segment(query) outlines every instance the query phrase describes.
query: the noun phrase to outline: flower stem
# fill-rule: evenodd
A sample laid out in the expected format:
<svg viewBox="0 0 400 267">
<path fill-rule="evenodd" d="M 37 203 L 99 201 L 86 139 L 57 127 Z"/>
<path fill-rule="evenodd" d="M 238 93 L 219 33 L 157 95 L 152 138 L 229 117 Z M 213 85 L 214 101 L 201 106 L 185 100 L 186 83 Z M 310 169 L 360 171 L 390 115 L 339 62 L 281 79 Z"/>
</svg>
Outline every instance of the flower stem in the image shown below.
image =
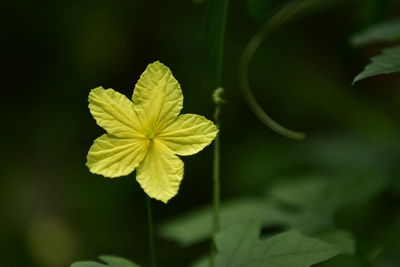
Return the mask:
<svg viewBox="0 0 400 267">
<path fill-rule="evenodd" d="M 214 141 L 213 177 L 213 239 L 216 235 L 220 229 L 220 131 Z M 213 99 L 216 105 L 214 113 L 214 120 L 216 125 L 219 130 L 221 125 L 219 117 L 221 109 L 221 105 L 224 101 L 222 98 L 223 88 L 219 87 L 214 91 L 213 95 Z M 214 242 L 212 240 L 211 245 L 211 266 L 215 266 L 215 258 L 216 250 Z"/>
<path fill-rule="evenodd" d="M 153 217 L 152 212 L 151 200 L 146 194 L 146 201 L 147 211 L 148 219 L 147 217 L 148 225 L 148 231 L 149 245 L 151 262 L 151 266 L 153 267 L 157 267 L 156 253 L 155 249 L 154 234 Z"/>
<path fill-rule="evenodd" d="M 213 230 L 214 236 L 218 233 L 220 226 L 219 212 L 220 206 L 220 139 L 218 134 L 214 142 L 214 156 L 213 167 L 214 165 L 213 172 L 213 189 L 214 187 L 213 194 Z M 215 113 L 219 113 L 219 107 L 217 106 Z M 220 123 L 217 123 L 217 127 L 220 128 Z"/>
<path fill-rule="evenodd" d="M 220 208 L 220 132 L 216 137 L 214 141 L 214 145 L 213 176 L 213 231 L 214 237 L 218 233 L 220 226 L 219 210 Z M 221 111 L 221 105 L 225 102 L 222 96 L 224 89 L 219 87 L 213 92 L 213 100 L 216 106 L 214 113 L 214 120 L 217 127 L 220 131 L 221 125 L 219 116 Z"/>
</svg>

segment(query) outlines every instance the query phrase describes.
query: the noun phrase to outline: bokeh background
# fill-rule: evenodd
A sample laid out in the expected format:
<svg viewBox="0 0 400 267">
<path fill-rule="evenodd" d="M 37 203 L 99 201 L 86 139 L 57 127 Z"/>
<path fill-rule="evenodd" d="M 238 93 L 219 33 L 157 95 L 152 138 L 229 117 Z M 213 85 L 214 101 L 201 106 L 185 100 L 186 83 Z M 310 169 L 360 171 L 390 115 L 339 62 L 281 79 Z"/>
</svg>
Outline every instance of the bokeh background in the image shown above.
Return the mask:
<svg viewBox="0 0 400 267">
<path fill-rule="evenodd" d="M 146 266 L 148 261 L 146 217 L 144 195 L 133 175 L 117 179 L 107 179 L 91 174 L 85 166 L 86 154 L 94 139 L 103 133 L 88 111 L 87 98 L 90 89 L 101 85 L 131 96 L 134 85 L 148 63 L 159 60 L 169 66 L 182 86 L 185 98 L 183 113 L 197 113 L 212 118 L 213 111 L 211 71 L 207 41 L 207 1 L 89 1 L 22 1 L 7 1 L 2 9 L 4 46 L 2 56 L 3 73 L 2 86 L 0 156 L 0 267 L 62 267 L 78 260 L 94 259 L 100 254 L 114 254 L 130 258 Z M 230 1 L 222 75 L 226 101 L 222 113 L 222 200 L 261 195 L 280 181 L 298 181 L 305 177 L 317 176 L 326 179 L 353 176 L 361 177 L 351 189 L 343 192 L 343 197 L 356 194 L 359 187 L 371 184 L 368 196 L 339 210 L 335 222 L 342 228 L 352 231 L 357 241 L 359 254 L 351 259 L 349 266 L 368 266 L 360 255 L 387 256 L 389 262 L 396 262 L 395 254 L 389 251 L 399 251 L 400 164 L 400 76 L 395 74 L 371 78 L 350 86 L 354 77 L 387 43 L 354 48 L 349 41 L 352 35 L 373 24 L 400 15 L 400 2 L 393 0 L 375 0 L 341 1 L 325 9 L 310 13 L 278 30 L 263 44 L 250 65 L 250 83 L 259 102 L 272 117 L 286 126 L 306 132 L 307 140 L 295 141 L 278 136 L 259 122 L 246 105 L 238 88 L 237 69 L 238 59 L 246 43 L 262 24 L 280 5 L 282 1 Z M 167 205 L 154 201 L 154 215 L 158 226 L 169 219 L 211 202 L 212 146 L 197 155 L 185 158 L 185 177 L 178 195 Z M 158 235 L 157 243 L 161 266 L 185 266 L 206 251 L 207 243 L 185 248 Z"/>
</svg>

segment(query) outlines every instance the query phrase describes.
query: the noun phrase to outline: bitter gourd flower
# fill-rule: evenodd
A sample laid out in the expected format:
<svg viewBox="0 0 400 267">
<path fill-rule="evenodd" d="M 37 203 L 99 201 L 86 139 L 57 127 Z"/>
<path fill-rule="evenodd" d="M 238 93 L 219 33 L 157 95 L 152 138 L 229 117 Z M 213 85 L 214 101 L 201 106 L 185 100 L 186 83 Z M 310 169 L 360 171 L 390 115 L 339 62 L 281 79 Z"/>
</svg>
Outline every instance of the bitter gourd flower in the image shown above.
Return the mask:
<svg viewBox="0 0 400 267">
<path fill-rule="evenodd" d="M 219 131 L 214 123 L 202 116 L 193 114 L 180 114 L 183 104 L 183 97 L 180 85 L 168 67 L 157 61 L 148 65 L 135 86 L 131 102 L 125 95 L 119 93 L 112 89 L 96 88 L 89 93 L 89 108 L 98 125 L 102 127 L 107 133 L 96 139 L 88 152 L 86 165 L 92 173 L 112 178 L 128 175 L 136 169 L 136 179 L 148 196 L 166 203 L 177 194 L 183 175 L 184 164 L 178 155 L 185 156 L 195 154 L 211 143 Z"/>
</svg>

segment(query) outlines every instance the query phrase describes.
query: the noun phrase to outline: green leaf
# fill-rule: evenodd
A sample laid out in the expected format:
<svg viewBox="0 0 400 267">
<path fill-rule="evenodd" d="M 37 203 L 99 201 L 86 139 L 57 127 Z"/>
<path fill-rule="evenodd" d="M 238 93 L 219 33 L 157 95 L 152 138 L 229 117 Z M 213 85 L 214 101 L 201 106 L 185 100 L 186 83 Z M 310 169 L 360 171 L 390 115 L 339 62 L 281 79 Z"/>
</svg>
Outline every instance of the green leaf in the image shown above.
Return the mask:
<svg viewBox="0 0 400 267">
<path fill-rule="evenodd" d="M 372 63 L 371 63 L 365 67 L 364 71 L 357 75 L 354 80 L 353 84 L 356 82 L 369 77 L 381 74 L 387 74 L 396 72 L 400 72 L 400 46 L 389 48 L 383 50 L 382 54 L 371 58 Z"/>
<path fill-rule="evenodd" d="M 261 224 L 254 222 L 245 224 L 233 226 L 223 230 L 217 235 L 215 241 L 218 252 L 217 257 L 217 266 L 265 267 L 274 267 L 278 266 L 293 267 L 307 267 L 312 265 L 329 259 L 339 254 L 342 250 L 339 246 L 328 243 L 315 238 L 306 237 L 297 232 L 287 232 L 265 239 L 260 240 Z"/>
<path fill-rule="evenodd" d="M 336 244 L 342 248 L 342 254 L 349 255 L 353 255 L 355 252 L 356 247 L 355 242 L 350 232 L 344 230 L 340 230 L 336 229 L 337 230 L 332 230 L 327 232 L 321 233 L 316 236 L 317 237 L 322 240 L 332 244 Z"/>
<path fill-rule="evenodd" d="M 289 207 L 296 211 L 291 213 L 291 220 L 286 221 L 286 226 L 298 229 L 304 233 L 313 234 L 330 229 L 335 228 L 334 219 L 337 211 L 344 207 L 355 206 L 360 205 L 369 201 L 380 194 L 384 190 L 388 183 L 388 178 L 380 173 L 375 173 L 370 170 L 355 170 L 348 173 L 344 173 L 336 177 L 331 178 L 314 176 L 283 181 L 272 187 L 268 190 L 268 194 L 274 202 L 276 209 L 280 207 L 283 209 Z"/>
<path fill-rule="evenodd" d="M 221 227 L 226 227 L 232 224 L 232 222 L 239 223 L 257 220 L 265 222 L 267 224 L 287 224 L 292 220 L 292 216 L 285 211 L 279 209 L 263 199 L 240 199 L 236 200 L 226 201 L 222 204 L 220 211 Z M 212 207 L 206 207 L 186 214 L 168 222 L 161 227 L 161 235 L 166 238 L 174 240 L 185 246 L 205 240 L 211 237 L 212 227 Z"/>
<path fill-rule="evenodd" d="M 325 210 L 330 213 L 337 211 L 341 207 L 349 205 L 356 205 L 368 201 L 376 196 L 383 191 L 388 181 L 387 177 L 379 173 L 375 173 L 370 170 L 355 170 L 348 173 L 344 173 L 337 177 L 333 177 L 329 179 L 322 177 L 308 177 L 296 180 L 291 179 L 279 183 L 270 189 L 268 193 L 272 199 L 280 203 L 305 210 L 315 211 L 318 210 Z"/>
<path fill-rule="evenodd" d="M 294 179 L 283 181 L 269 189 L 266 198 L 252 198 L 224 201 L 221 207 L 221 226 L 225 228 L 234 224 L 252 221 L 260 221 L 265 227 L 272 226 L 287 229 L 297 229 L 306 234 L 315 234 L 335 227 L 334 220 L 337 211 L 342 208 L 362 204 L 369 201 L 379 195 L 387 185 L 387 177 L 379 173 L 375 174 L 369 170 L 354 170 L 348 173 L 344 173 L 337 177 L 330 177 L 310 176 Z M 168 239 L 174 240 L 185 246 L 191 245 L 210 238 L 212 229 L 212 210 L 209 206 L 188 213 L 166 222 L 161 228 L 161 235 Z"/>
<path fill-rule="evenodd" d="M 323 199 L 328 186 L 328 180 L 320 177 L 312 177 L 304 179 L 296 180 L 290 179 L 290 180 L 279 183 L 270 189 L 270 193 L 269 193 L 273 200 L 285 203 L 287 205 L 295 206 L 304 209 L 309 209 L 319 203 L 321 199 Z"/>
<path fill-rule="evenodd" d="M 307 234 L 314 234 L 334 227 L 334 216 L 340 208 L 351 205 L 358 205 L 370 200 L 379 194 L 387 184 L 387 178 L 379 174 L 373 175 L 367 171 L 354 171 L 354 173 L 343 174 L 339 177 L 334 177 L 330 179 L 318 176 L 286 181 L 281 182 L 270 189 L 266 198 L 254 199 L 239 199 L 224 202 L 221 208 L 221 227 L 227 227 L 233 223 L 242 223 L 256 220 L 261 222 L 266 226 L 279 226 L 285 228 L 295 228 Z M 182 245 L 187 246 L 210 238 L 212 229 L 212 208 L 206 207 L 189 213 L 169 221 L 161 227 L 161 235 L 178 242 Z"/>
<path fill-rule="evenodd" d="M 103 255 L 104 256 L 99 256 L 99 259 L 106 263 L 106 264 L 94 262 L 92 261 L 85 261 L 77 262 L 72 264 L 71 267 L 106 267 L 104 266 L 113 267 L 140 267 L 140 266 L 126 259 L 118 257 L 113 256 L 109 256 Z"/>
<path fill-rule="evenodd" d="M 329 187 L 325 195 L 328 203 L 332 209 L 337 210 L 342 207 L 346 206 L 359 205 L 368 202 L 380 194 L 388 184 L 388 177 L 379 172 L 368 169 L 363 169 L 365 170 L 355 171 L 352 173 L 343 174 L 335 179 L 330 179 L 328 185 Z"/>
<path fill-rule="evenodd" d="M 356 46 L 359 46 L 371 43 L 383 41 L 393 41 L 400 40 L 400 19 L 399 18 L 377 24 L 357 34 L 351 39 L 351 43 Z"/>
<path fill-rule="evenodd" d="M 110 266 L 115 267 L 138 267 L 140 266 L 124 258 L 117 257 L 113 256 L 103 255 L 105 256 L 99 256 L 99 259 L 109 264 Z"/>
</svg>

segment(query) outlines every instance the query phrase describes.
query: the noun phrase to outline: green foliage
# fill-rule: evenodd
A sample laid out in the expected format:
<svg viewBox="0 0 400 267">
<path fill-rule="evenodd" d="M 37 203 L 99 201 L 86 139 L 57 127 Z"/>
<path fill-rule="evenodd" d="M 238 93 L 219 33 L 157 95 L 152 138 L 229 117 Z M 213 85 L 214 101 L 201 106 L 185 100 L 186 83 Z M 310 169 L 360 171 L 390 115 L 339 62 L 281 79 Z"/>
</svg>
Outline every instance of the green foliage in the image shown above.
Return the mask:
<svg viewBox="0 0 400 267">
<path fill-rule="evenodd" d="M 317 235 L 318 238 L 332 244 L 336 244 L 342 248 L 342 252 L 340 253 L 347 255 L 351 255 L 355 253 L 356 245 L 351 233 L 347 231 L 341 230 L 331 230 Z"/>
<path fill-rule="evenodd" d="M 351 40 L 352 44 L 356 46 L 360 46 L 376 42 L 389 41 L 395 41 L 400 40 L 400 19 L 396 18 L 373 26 L 355 35 Z M 400 46 L 384 49 L 380 55 L 371 58 L 372 63 L 366 66 L 364 70 L 354 78 L 353 84 L 356 82 L 366 78 L 382 74 L 388 74 L 400 71 Z"/>
<path fill-rule="evenodd" d="M 387 74 L 396 72 L 400 72 L 400 46 L 389 48 L 383 50 L 382 54 L 375 57 L 371 58 L 372 63 L 371 63 L 365 67 L 364 71 L 357 75 L 354 80 L 353 83 L 369 77 L 381 74 Z"/>
<path fill-rule="evenodd" d="M 71 259 L 93 259 L 73 265 L 103 267 L 112 263 L 90 257 L 100 250 L 112 251 L 122 255 L 133 254 L 138 263 L 147 262 L 148 246 L 142 246 L 147 237 L 143 196 L 132 176 L 113 181 L 92 177 L 82 165 L 91 137 L 97 136 L 98 131 L 87 112 L 86 89 L 98 84 L 105 84 L 128 88 L 132 86 L 132 77 L 153 58 L 161 58 L 176 69 L 187 94 L 188 112 L 212 113 L 212 104 L 208 96 L 214 88 L 210 73 L 216 72 L 205 59 L 208 54 L 218 61 L 214 51 L 205 51 L 203 40 L 199 38 L 205 5 L 193 5 L 197 1 L 105 1 L 94 4 L 89 1 L 62 1 L 26 2 L 23 9 L 20 1 L 8 1 L 5 13 L 7 42 L 4 56 L 6 68 L 3 100 L 3 124 L 12 130 L 3 130 L 0 165 L 1 185 L 2 214 L 0 266 L 69 266 Z M 303 142 L 293 142 L 274 136 L 263 130 L 245 109 L 237 84 L 237 63 L 239 54 L 258 24 L 244 15 L 247 6 L 252 17 L 266 20 L 282 7 L 297 0 L 248 0 L 230 1 L 222 78 L 229 102 L 223 111 L 222 147 L 223 229 L 254 220 L 260 220 L 266 231 L 285 231 L 295 228 L 303 234 L 342 247 L 342 254 L 317 266 L 332 267 L 381 267 L 398 266 L 400 261 L 400 221 L 394 227 L 393 222 L 399 216 L 400 170 L 399 157 L 399 118 L 400 96 L 395 82 L 386 83 L 383 78 L 372 84 L 365 84 L 367 90 L 349 90 L 348 72 L 356 63 L 356 51 L 343 47 L 343 38 L 347 38 L 348 31 L 398 12 L 399 0 L 340 0 L 349 6 L 335 10 L 328 10 L 282 28 L 262 45 L 250 64 L 249 76 L 254 93 L 272 117 L 283 123 L 307 132 L 310 138 Z M 162 267 L 185 266 L 199 255 L 208 253 L 208 242 L 194 244 L 210 238 L 211 209 L 205 208 L 176 219 L 161 232 L 170 238 L 190 247 L 179 248 L 172 242 L 156 242 Z M 178 198 L 165 207 L 156 207 L 157 222 L 167 219 L 168 214 L 177 214 L 209 200 L 211 148 L 194 160 L 184 158 L 187 178 Z M 208 17 L 210 46 L 221 47 L 222 8 L 221 1 L 196 0 L 219 9 Z M 360 45 L 380 41 L 397 41 L 395 30 L 387 29 L 386 33 L 370 33 L 361 38 Z M 44 227 L 55 219 L 59 222 L 53 230 Z M 388 185 L 386 177 L 396 179 L 397 187 Z M 362 52 L 363 56 L 378 49 L 373 47 Z M 255 244 L 268 240 L 257 236 Z M 356 255 L 347 256 L 354 251 L 355 239 L 357 244 Z M 388 10 L 378 9 L 384 2 Z M 49 240 L 58 245 L 56 252 Z M 302 15 L 311 14 L 308 8 Z M 350 173 L 355 168 L 363 171 Z"/>
<path fill-rule="evenodd" d="M 397 18 L 392 20 L 377 24 L 357 34 L 351 39 L 351 43 L 356 46 L 359 46 L 377 42 L 388 41 L 393 41 L 400 40 L 400 19 Z"/>
<path fill-rule="evenodd" d="M 333 178 L 312 177 L 298 180 L 285 181 L 278 184 L 269 191 L 272 198 L 278 202 L 305 210 L 318 210 L 333 213 L 343 206 L 359 204 L 367 201 L 379 194 L 383 190 L 387 183 L 387 179 L 383 176 L 379 174 L 373 174 L 362 171 L 353 173 L 349 173 Z"/>
<path fill-rule="evenodd" d="M 283 181 L 267 190 L 267 196 L 258 199 L 252 198 L 224 201 L 221 210 L 221 228 L 229 227 L 232 223 L 245 223 L 251 221 L 260 221 L 265 226 L 277 226 L 297 229 L 303 232 L 312 234 L 331 230 L 334 225 L 334 216 L 339 209 L 346 206 L 356 205 L 367 201 L 381 193 L 388 181 L 381 175 L 367 175 L 363 172 L 357 172 L 330 179 L 319 177 L 310 177 L 297 180 Z M 176 241 L 185 246 L 202 241 L 210 237 L 211 233 L 211 208 L 207 207 L 192 212 L 167 222 L 161 229 L 161 234 L 165 237 Z M 340 232 L 338 239 L 343 239 L 344 232 Z M 347 243 L 347 252 L 352 251 Z"/>
<path fill-rule="evenodd" d="M 71 267 L 106 267 L 104 266 L 113 267 L 138 267 L 140 266 L 128 260 L 123 258 L 112 256 L 99 256 L 99 259 L 106 263 L 106 264 L 94 262 L 92 261 L 87 261 L 77 262 L 72 264 Z"/>
<path fill-rule="evenodd" d="M 315 238 L 306 237 L 296 232 L 292 231 L 283 233 L 264 239 L 259 240 L 261 229 L 261 225 L 255 221 L 251 223 L 234 225 L 221 231 L 216 237 L 215 241 L 218 252 L 216 262 L 216 266 L 270 267 L 280 266 L 291 267 L 306 267 L 324 261 L 333 257 L 342 252 L 342 248 Z M 201 265 L 208 266 L 206 261 Z"/>
<path fill-rule="evenodd" d="M 241 199 L 230 201 L 223 201 L 220 211 L 221 227 L 224 228 L 228 227 L 232 222 L 239 223 L 245 223 L 249 221 L 256 220 L 272 223 L 281 223 L 290 221 L 290 216 L 284 211 L 278 209 L 270 203 L 266 202 L 262 199 Z M 166 223 L 161 229 L 161 235 L 168 239 L 172 239 L 178 242 L 182 245 L 187 246 L 204 240 L 211 237 L 211 225 L 212 218 L 211 207 L 205 207 L 176 218 Z"/>
</svg>

